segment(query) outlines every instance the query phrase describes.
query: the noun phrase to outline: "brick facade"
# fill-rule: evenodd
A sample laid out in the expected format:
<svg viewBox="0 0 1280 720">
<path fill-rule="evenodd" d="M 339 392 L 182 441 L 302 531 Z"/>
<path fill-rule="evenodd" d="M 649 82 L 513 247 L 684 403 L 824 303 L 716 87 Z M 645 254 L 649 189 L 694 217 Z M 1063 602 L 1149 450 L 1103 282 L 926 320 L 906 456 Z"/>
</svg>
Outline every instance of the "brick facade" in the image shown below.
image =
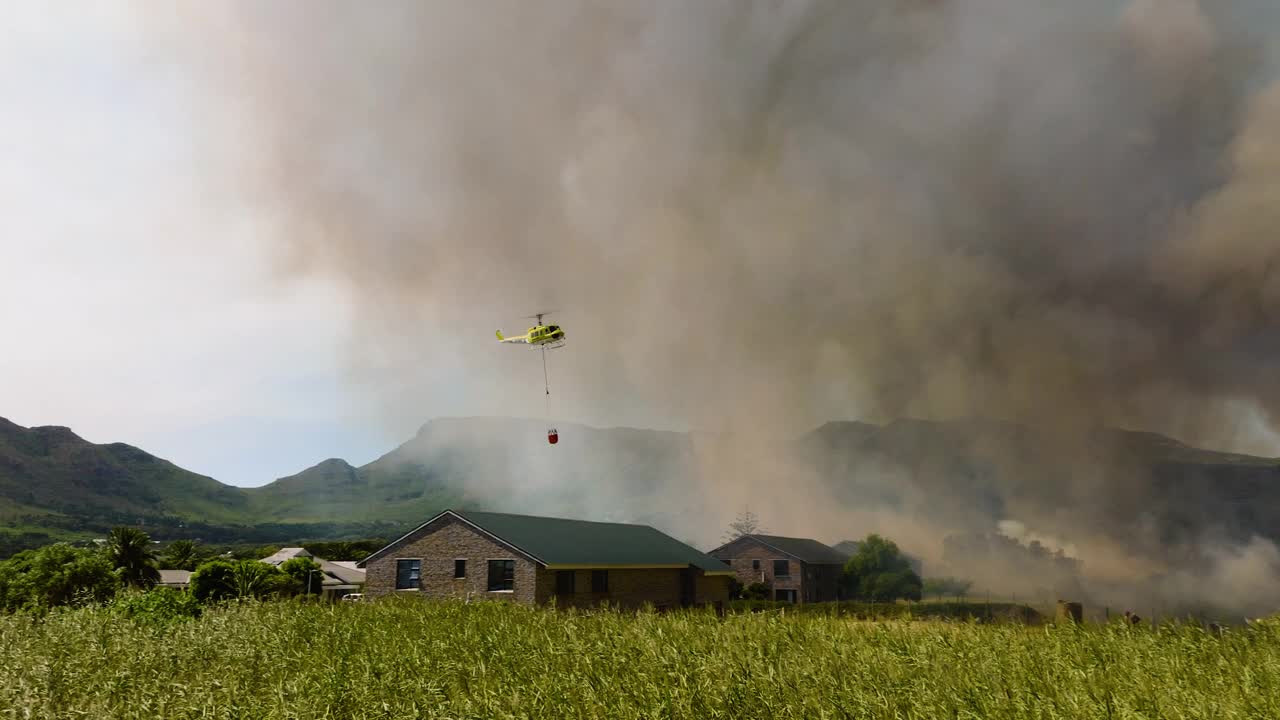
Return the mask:
<svg viewBox="0 0 1280 720">
<path fill-rule="evenodd" d="M 838 565 L 812 564 L 799 561 L 752 538 L 742 538 L 709 553 L 727 564 L 735 571 L 735 578 L 745 587 L 761 581 L 770 587 L 771 599 L 779 598 L 778 591 L 794 591 L 796 603 L 835 601 L 840 598 L 839 579 L 844 569 Z M 774 575 L 774 561 L 786 561 L 788 571 L 787 575 Z"/>
<path fill-rule="evenodd" d="M 707 576 L 697 569 L 682 570 L 671 568 L 637 569 L 607 569 L 607 593 L 592 592 L 592 570 L 586 569 L 574 570 L 574 593 L 557 597 L 557 571 L 547 569 L 515 549 L 451 516 L 444 516 L 418 531 L 417 536 L 383 557 L 377 558 L 367 564 L 364 593 L 371 598 L 402 593 L 437 599 L 451 598 L 500 599 L 529 604 L 556 601 L 557 606 L 588 607 L 605 602 L 619 607 L 637 609 L 648 603 L 660 608 L 680 607 L 684 596 L 683 573 L 692 573 L 694 605 L 715 605 L 728 603 L 730 577 L 726 576 Z M 487 566 L 490 559 L 511 559 L 515 561 L 513 591 L 491 593 L 487 588 Z M 395 590 L 397 563 L 401 559 L 418 559 L 421 563 L 419 587 L 413 590 Z M 456 559 L 466 559 L 466 578 L 454 579 L 454 571 Z"/>
<path fill-rule="evenodd" d="M 532 603 L 536 593 L 536 563 L 513 548 L 499 543 L 452 517 L 444 516 L 419 531 L 419 535 L 389 554 L 367 564 L 364 593 L 370 598 L 399 593 L 412 594 L 433 598 L 462 598 L 511 600 L 524 603 Z M 488 592 L 488 562 L 492 559 L 510 559 L 515 561 L 515 575 L 512 591 Z M 417 590 L 395 590 L 398 559 L 417 559 L 421 561 L 420 584 Z M 466 559 L 465 578 L 454 579 L 455 559 Z"/>
</svg>

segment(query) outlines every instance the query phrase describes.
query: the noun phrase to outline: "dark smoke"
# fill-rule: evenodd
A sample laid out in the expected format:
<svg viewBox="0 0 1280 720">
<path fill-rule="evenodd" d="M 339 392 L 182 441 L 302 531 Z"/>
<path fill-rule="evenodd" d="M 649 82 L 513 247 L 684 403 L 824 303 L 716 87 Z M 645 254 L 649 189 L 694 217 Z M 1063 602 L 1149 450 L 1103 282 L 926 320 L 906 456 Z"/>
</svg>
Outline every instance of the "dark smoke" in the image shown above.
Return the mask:
<svg viewBox="0 0 1280 720">
<path fill-rule="evenodd" d="M 251 198 L 282 249 L 282 272 L 319 272 L 343 279 L 359 312 L 352 375 L 378 392 L 393 416 L 422 416 L 442 371 L 463 372 L 480 405 L 527 397 L 539 414 L 535 374 L 490 343 L 492 329 L 550 304 L 569 331 L 572 348 L 556 358 L 561 415 L 586 419 L 649 418 L 737 433 L 730 452 L 709 451 L 701 472 L 709 494 L 775 490 L 779 477 L 807 474 L 767 443 L 835 417 L 993 417 L 1052 429 L 1066 457 L 1091 429 L 1107 425 L 1163 432 L 1197 445 L 1259 452 L 1270 450 L 1280 393 L 1269 361 L 1279 350 L 1280 86 L 1270 85 L 1251 13 L 1231 3 L 996 0 L 619 3 L 467 2 L 228 4 L 157 22 L 214 90 L 209 122 L 237 129 L 219 153 L 229 189 Z M 1086 548 L 1097 522 L 1070 508 L 1096 490 L 1099 475 L 1070 483 L 1050 505 L 1024 498 L 1017 519 Z M 1105 482 L 1137 495 L 1145 479 L 1109 473 Z"/>
</svg>

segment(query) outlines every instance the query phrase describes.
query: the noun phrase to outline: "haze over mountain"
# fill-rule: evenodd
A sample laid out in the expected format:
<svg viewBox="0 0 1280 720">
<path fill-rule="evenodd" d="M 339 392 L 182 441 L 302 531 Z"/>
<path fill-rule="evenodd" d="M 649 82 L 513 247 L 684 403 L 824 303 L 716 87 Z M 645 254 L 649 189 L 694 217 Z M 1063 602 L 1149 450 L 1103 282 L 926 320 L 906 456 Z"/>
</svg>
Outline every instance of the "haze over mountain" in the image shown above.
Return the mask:
<svg viewBox="0 0 1280 720">
<path fill-rule="evenodd" d="M 186 470 L 125 444 L 93 445 L 64 427 L 25 428 L 0 420 L 0 517 L 14 531 L 99 534 L 113 523 L 140 523 L 162 538 L 185 536 L 286 542 L 305 538 L 395 534 L 449 505 L 647 523 L 709 548 L 724 529 L 712 520 L 750 505 L 771 533 L 816 537 L 829 543 L 882 531 L 940 570 L 943 540 L 950 536 L 1000 533 L 1081 559 L 1085 572 L 1107 583 L 1182 573 L 1211 575 L 1223 549 L 1280 541 L 1280 461 L 1204 450 L 1152 433 L 1100 430 L 1070 439 L 1012 423 L 977 420 L 941 422 L 902 420 L 881 426 L 859 422 L 831 422 L 793 439 L 783 461 L 792 473 L 777 480 L 777 496 L 708 495 L 699 479 L 715 466 L 718 437 L 634 429 L 563 426 L 561 444 L 549 447 L 536 421 L 494 418 L 434 419 L 403 445 L 361 468 L 335 458 L 258 488 L 235 488 Z"/>
</svg>

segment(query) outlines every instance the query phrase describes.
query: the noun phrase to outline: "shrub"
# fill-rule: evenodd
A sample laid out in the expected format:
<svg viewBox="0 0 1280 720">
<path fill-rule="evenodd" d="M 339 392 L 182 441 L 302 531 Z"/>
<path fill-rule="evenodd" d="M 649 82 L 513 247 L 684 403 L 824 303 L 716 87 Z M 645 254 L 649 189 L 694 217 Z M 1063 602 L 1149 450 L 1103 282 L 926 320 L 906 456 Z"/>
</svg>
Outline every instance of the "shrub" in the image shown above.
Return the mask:
<svg viewBox="0 0 1280 720">
<path fill-rule="evenodd" d="M 77 605 L 106 602 L 112 598 L 120 587 L 120 582 L 108 559 L 101 553 L 57 543 L 40 549 L 21 552 L 9 560 L 0 562 L 0 609 L 8 610 L 27 609 L 41 609 L 66 605 Z"/>
<path fill-rule="evenodd" d="M 768 584 L 763 582 L 756 582 L 747 586 L 742 593 L 742 598 L 746 600 L 763 601 L 769 601 L 771 598 L 770 588 Z"/>
<path fill-rule="evenodd" d="M 296 557 L 284 562 L 278 569 L 293 580 L 291 591 L 309 594 L 317 594 L 321 593 L 324 576 L 319 564 L 310 558 L 302 557 Z"/>
<path fill-rule="evenodd" d="M 144 592 L 130 592 L 119 595 L 111 606 L 123 616 L 142 622 L 163 623 L 200 617 L 201 605 L 192 593 L 168 587 L 158 587 Z"/>
</svg>

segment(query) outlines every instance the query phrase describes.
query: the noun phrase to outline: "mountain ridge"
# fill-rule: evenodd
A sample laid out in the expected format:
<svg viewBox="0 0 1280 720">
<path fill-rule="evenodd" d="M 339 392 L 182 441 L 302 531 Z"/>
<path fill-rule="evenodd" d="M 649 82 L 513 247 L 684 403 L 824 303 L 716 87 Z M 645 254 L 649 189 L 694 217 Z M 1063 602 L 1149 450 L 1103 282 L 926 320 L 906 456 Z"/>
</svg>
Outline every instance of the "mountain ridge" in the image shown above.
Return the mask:
<svg viewBox="0 0 1280 720">
<path fill-rule="evenodd" d="M 676 431 L 563 425 L 560 445 L 547 446 L 540 421 L 508 418 L 437 418 L 423 424 L 411 438 L 371 462 L 358 467 L 341 458 L 330 458 L 256 488 L 238 488 L 190 471 L 125 443 L 91 444 L 63 425 L 25 428 L 0 417 L 0 529 L 48 529 L 80 535 L 98 533 L 110 523 L 140 523 L 159 536 L 280 536 L 281 540 L 394 533 L 448 506 L 644 522 L 675 532 L 705 523 L 705 512 L 728 500 L 708 495 L 699 481 L 698 435 Z M 1164 539 L 1200 529 L 1274 536 L 1280 527 L 1280 460 L 1199 449 L 1172 438 L 1142 431 L 1099 429 L 1068 439 L 1038 428 L 1003 421 L 901 419 L 881 425 L 854 420 L 830 420 L 786 443 L 787 451 L 815 470 L 834 503 L 852 508 L 874 504 L 962 528 L 977 528 L 1028 507 L 1070 506 L 1082 517 L 1096 515 L 1107 533 L 1145 512 L 1155 517 L 1156 537 Z M 1123 532 L 1113 532 L 1118 541 L 1132 542 Z"/>
</svg>

